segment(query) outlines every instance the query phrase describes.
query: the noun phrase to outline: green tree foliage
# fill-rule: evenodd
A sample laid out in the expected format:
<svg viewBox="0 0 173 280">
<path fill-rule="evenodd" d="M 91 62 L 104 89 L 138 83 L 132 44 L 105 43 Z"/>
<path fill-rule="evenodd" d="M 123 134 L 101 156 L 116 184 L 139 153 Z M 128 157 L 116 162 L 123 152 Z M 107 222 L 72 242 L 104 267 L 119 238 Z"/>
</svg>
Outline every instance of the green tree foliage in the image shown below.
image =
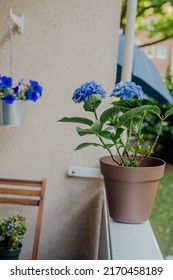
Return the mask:
<svg viewBox="0 0 173 280">
<path fill-rule="evenodd" d="M 173 77 L 171 73 L 171 71 L 170 64 L 167 68 L 165 77 L 164 81 L 166 85 L 172 96 L 173 96 Z"/>
<path fill-rule="evenodd" d="M 136 20 L 137 29 L 140 30 L 144 30 L 148 32 L 148 36 L 149 38 L 153 38 L 156 34 L 159 35 L 156 41 L 154 38 L 153 41 L 144 45 L 141 46 L 144 46 L 154 44 L 163 41 L 167 39 L 173 38 L 173 0 L 166 1 L 164 0 L 138 0 L 138 2 Z M 120 26 L 123 30 L 125 29 L 126 19 L 126 14 L 127 2 L 128 1 L 124 0 L 122 2 L 121 22 Z"/>
<path fill-rule="evenodd" d="M 169 163 L 173 164 L 173 151 L 172 147 L 173 139 L 173 117 L 172 115 L 168 115 L 167 119 L 164 121 L 161 133 L 156 147 L 155 148 L 153 155 L 164 160 L 168 163 Z M 159 124 L 157 116 L 152 114 L 150 114 L 146 116 L 144 123 L 143 134 L 144 132 L 144 138 L 150 142 L 152 142 L 154 138 L 155 140 L 156 134 L 156 132 L 159 126 Z M 158 103 L 157 106 L 159 107 L 161 111 L 161 115 L 163 115 L 167 112 L 172 111 L 172 104 L 168 103 L 166 104 L 162 104 Z"/>
</svg>

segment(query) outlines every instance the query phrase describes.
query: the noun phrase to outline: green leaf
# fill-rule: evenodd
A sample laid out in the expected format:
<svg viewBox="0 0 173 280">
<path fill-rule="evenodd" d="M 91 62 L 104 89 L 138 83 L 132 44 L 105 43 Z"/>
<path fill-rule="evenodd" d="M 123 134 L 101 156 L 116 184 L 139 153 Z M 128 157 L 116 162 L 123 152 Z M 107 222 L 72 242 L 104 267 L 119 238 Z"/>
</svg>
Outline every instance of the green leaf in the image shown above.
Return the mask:
<svg viewBox="0 0 173 280">
<path fill-rule="evenodd" d="M 111 140 L 115 142 L 116 142 L 123 132 L 124 130 L 124 128 L 118 128 L 116 132 L 116 134 L 112 133 L 111 132 L 106 130 L 102 131 L 99 133 L 101 137 L 105 138 L 106 139 Z"/>
<path fill-rule="evenodd" d="M 147 154 L 150 155 L 152 151 L 152 148 L 149 144 L 146 149 L 147 150 Z"/>
<path fill-rule="evenodd" d="M 124 125 L 132 118 L 136 117 L 135 116 L 139 117 L 143 115 L 142 114 L 146 111 L 147 112 L 151 110 L 151 108 L 155 107 L 154 106 L 148 105 L 142 105 L 141 107 L 133 108 L 125 112 L 119 119 L 119 126 Z"/>
<path fill-rule="evenodd" d="M 116 142 L 117 141 L 125 129 L 123 128 L 118 128 L 115 135 L 114 134 L 113 141 Z"/>
<path fill-rule="evenodd" d="M 155 105 L 153 106 L 151 106 L 150 111 L 151 113 L 156 115 L 160 118 L 161 118 L 160 115 L 161 111 L 159 107 Z"/>
<path fill-rule="evenodd" d="M 114 134 L 108 131 L 104 130 L 105 131 L 102 131 L 99 133 L 101 137 L 106 138 L 104 139 L 112 140 L 112 138 L 114 135 Z"/>
<path fill-rule="evenodd" d="M 98 120 L 96 120 L 94 124 L 93 123 L 92 128 L 93 132 L 100 133 L 101 129 L 102 129 L 102 125 L 100 121 Z"/>
<path fill-rule="evenodd" d="M 76 129 L 77 133 L 81 136 L 92 134 L 94 134 L 98 135 L 100 133 L 102 126 L 99 120 L 96 120 L 91 127 L 92 128 L 86 129 L 85 129 L 77 127 Z"/>
<path fill-rule="evenodd" d="M 61 119 L 57 121 L 60 122 L 67 122 L 78 123 L 85 124 L 90 126 L 93 125 L 93 121 L 87 118 L 77 117 L 64 117 Z"/>
<path fill-rule="evenodd" d="M 113 144 L 104 144 L 104 146 L 102 146 L 106 149 L 109 149 L 113 147 L 115 145 Z"/>
<path fill-rule="evenodd" d="M 119 107 L 130 108 L 130 109 L 139 106 L 137 104 L 137 100 L 127 99 L 126 100 L 122 100 L 115 102 L 113 102 L 114 105 Z"/>
<path fill-rule="evenodd" d="M 85 111 L 88 111 L 95 112 L 97 108 L 101 103 L 102 102 L 102 98 L 100 94 L 94 94 L 90 96 L 85 102 L 83 107 Z"/>
<path fill-rule="evenodd" d="M 127 160 L 128 166 L 129 167 L 138 167 L 138 161 L 136 160 L 132 160 L 134 161 L 130 161 L 128 162 Z"/>
<path fill-rule="evenodd" d="M 144 150 L 145 150 L 142 145 L 138 145 L 136 148 L 136 152 L 139 153 L 140 153 Z"/>
<path fill-rule="evenodd" d="M 152 105 L 152 106 L 156 105 L 156 102 L 152 101 L 148 99 L 144 99 L 139 101 L 142 101 L 142 105 Z"/>
<path fill-rule="evenodd" d="M 138 137 L 139 141 L 142 141 L 143 137 L 144 139 L 144 134 L 140 134 Z"/>
<path fill-rule="evenodd" d="M 173 114 L 173 108 L 170 109 L 165 112 L 165 115 L 164 120 L 168 117 Z"/>
<path fill-rule="evenodd" d="M 129 144 L 125 144 L 127 145 L 124 145 L 125 150 L 129 152 L 135 153 L 135 151 L 133 147 Z"/>
<path fill-rule="evenodd" d="M 108 121 L 110 117 L 117 115 L 120 111 L 120 108 L 113 106 L 115 107 L 112 107 L 104 111 L 100 117 L 100 120 L 103 125 L 106 121 Z"/>
<path fill-rule="evenodd" d="M 90 143 L 87 142 L 83 143 L 77 146 L 75 150 L 79 150 L 86 147 L 90 146 L 94 146 L 97 147 L 98 146 L 103 147 L 103 146 L 97 143 Z"/>
<path fill-rule="evenodd" d="M 135 136 L 136 128 L 138 132 L 139 127 L 138 127 L 142 117 L 141 115 L 135 115 L 134 117 L 133 115 L 132 121 L 131 123 L 131 118 L 126 122 L 124 126 L 127 128 L 130 128 L 131 125 L 132 127 L 133 130 L 132 130 Z"/>
<path fill-rule="evenodd" d="M 76 130 L 79 135 L 82 136 L 87 135 L 94 134 L 96 133 L 92 130 L 94 129 L 84 129 L 77 127 L 76 126 Z"/>
</svg>

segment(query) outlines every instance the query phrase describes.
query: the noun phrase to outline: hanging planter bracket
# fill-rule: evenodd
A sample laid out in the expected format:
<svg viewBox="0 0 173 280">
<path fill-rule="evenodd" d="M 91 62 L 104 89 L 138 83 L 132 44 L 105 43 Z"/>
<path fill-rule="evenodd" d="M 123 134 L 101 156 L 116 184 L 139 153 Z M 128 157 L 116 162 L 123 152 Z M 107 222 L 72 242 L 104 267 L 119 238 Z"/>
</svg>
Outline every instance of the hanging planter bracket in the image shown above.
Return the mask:
<svg viewBox="0 0 173 280">
<path fill-rule="evenodd" d="M 20 33 L 24 33 L 24 17 L 23 13 L 21 16 L 16 16 L 13 12 L 11 7 L 9 11 L 9 16 L 17 26 L 18 28 L 18 32 Z"/>
</svg>

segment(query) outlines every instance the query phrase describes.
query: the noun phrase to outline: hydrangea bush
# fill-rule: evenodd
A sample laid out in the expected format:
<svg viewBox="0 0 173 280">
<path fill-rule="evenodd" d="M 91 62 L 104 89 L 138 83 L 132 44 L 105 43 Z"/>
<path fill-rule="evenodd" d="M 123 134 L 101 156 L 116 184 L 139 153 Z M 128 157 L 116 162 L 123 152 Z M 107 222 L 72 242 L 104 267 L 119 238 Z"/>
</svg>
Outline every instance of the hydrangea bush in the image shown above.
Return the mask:
<svg viewBox="0 0 173 280">
<path fill-rule="evenodd" d="M 42 96 L 42 88 L 38 83 L 37 81 L 30 80 L 28 84 L 26 84 L 25 85 L 24 80 L 19 81 L 19 83 L 15 86 L 13 86 L 13 81 L 11 77 L 4 76 L 0 76 L 0 100 L 5 100 L 3 101 L 7 104 L 14 104 L 12 103 L 16 100 L 30 100 L 36 102 L 38 98 Z"/>
<path fill-rule="evenodd" d="M 19 244 L 19 242 L 24 235 L 27 229 L 26 221 L 25 217 L 21 216 L 21 215 L 17 213 L 12 215 L 11 215 L 3 219 L 0 219 L 0 250 L 12 250 L 18 248 Z"/>
<path fill-rule="evenodd" d="M 98 115 L 97 110 L 106 96 L 106 93 L 102 86 L 93 81 L 82 84 L 82 85 L 75 90 L 72 99 L 75 103 L 83 103 L 83 107 L 86 112 L 92 112 L 95 118 L 91 119 L 82 117 L 64 117 L 58 121 L 63 122 L 69 122 L 78 123 L 86 126 L 86 128 L 77 127 L 76 130 L 80 136 L 91 135 L 95 136 L 99 139 L 100 143 L 92 142 L 84 142 L 76 147 L 77 150 L 90 146 L 101 147 L 107 150 L 111 156 L 113 161 L 115 161 L 119 166 L 135 167 L 140 166 L 140 164 L 145 157 L 152 154 L 157 143 L 164 123 L 169 116 L 173 114 L 173 108 L 166 111 L 164 115 L 161 115 L 161 110 L 154 102 L 143 98 L 143 92 L 141 87 L 133 82 L 120 82 L 115 85 L 115 87 L 110 95 L 113 99 L 111 106 Z M 145 140 L 143 132 L 144 120 L 149 113 L 155 114 L 159 121 L 159 126 L 156 137 L 150 146 Z M 115 153 L 118 153 L 120 160 L 119 162 L 115 157 Z M 126 132 L 126 137 L 122 137 L 125 130 Z"/>
</svg>

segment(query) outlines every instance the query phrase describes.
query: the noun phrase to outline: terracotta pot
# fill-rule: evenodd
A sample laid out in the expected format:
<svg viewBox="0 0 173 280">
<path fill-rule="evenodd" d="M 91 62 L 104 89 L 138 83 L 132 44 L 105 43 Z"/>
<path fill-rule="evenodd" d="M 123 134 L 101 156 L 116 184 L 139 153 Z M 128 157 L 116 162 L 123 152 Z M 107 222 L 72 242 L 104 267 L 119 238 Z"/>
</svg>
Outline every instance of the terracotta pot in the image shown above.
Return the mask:
<svg viewBox="0 0 173 280">
<path fill-rule="evenodd" d="M 146 157 L 142 162 L 141 167 L 127 167 L 119 166 L 112 160 L 110 156 L 105 156 L 100 159 L 100 168 L 104 178 L 105 185 L 108 205 L 110 217 L 114 220 L 119 222 L 128 223 L 141 223 L 149 219 L 156 194 L 159 181 L 163 176 L 166 163 L 162 160 L 157 158 L 151 157 Z"/>
</svg>

